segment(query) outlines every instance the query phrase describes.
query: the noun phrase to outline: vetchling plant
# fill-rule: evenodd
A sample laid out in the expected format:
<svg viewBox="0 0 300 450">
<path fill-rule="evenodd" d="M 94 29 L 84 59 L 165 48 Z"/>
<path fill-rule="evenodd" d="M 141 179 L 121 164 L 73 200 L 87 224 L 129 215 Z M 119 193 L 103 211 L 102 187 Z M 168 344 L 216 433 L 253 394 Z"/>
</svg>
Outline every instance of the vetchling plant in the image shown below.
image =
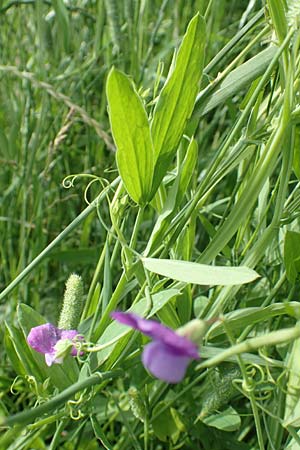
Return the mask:
<svg viewBox="0 0 300 450">
<path fill-rule="evenodd" d="M 46 257 L 94 211 L 102 234 L 100 250 L 87 292 L 83 287 L 89 281 L 74 274 L 68 279 L 62 305 L 57 325 L 27 302 L 18 304 L 15 324 L 7 320 L 4 338 L 6 353 L 16 376 L 10 395 L 22 388 L 27 396 L 19 397 L 23 407 L 13 413 L 2 407 L 0 449 L 56 448 L 159 449 L 295 449 L 299 447 L 299 369 L 298 356 L 300 337 L 297 285 L 299 273 L 299 122 L 300 24 L 298 3 L 268 0 L 262 9 L 250 15 L 254 7 L 250 1 L 237 31 L 215 55 L 210 33 L 222 2 L 211 2 L 191 19 L 178 49 L 174 54 L 167 74 L 159 70 L 155 77 L 146 78 L 146 65 L 141 65 L 141 76 L 137 76 L 136 65 L 129 61 L 135 80 L 118 67 L 126 39 L 140 60 L 142 43 L 136 44 L 133 31 L 138 22 L 136 14 L 129 14 L 134 2 L 127 2 L 123 12 L 114 1 L 106 6 L 114 59 L 106 68 L 106 92 L 108 116 L 114 145 L 117 176 L 113 179 L 92 175 L 91 194 L 98 180 L 102 190 L 82 213 L 22 270 L 2 292 L 0 298 L 6 298 Z M 71 52 L 69 12 L 74 7 L 57 0 L 53 5 L 59 29 L 64 30 L 60 51 Z M 30 83 L 33 79 L 30 73 L 12 69 L 13 73 Z M 42 81 L 40 85 L 53 96 L 52 87 Z M 41 27 L 41 5 L 38 1 L 37 18 Z M 167 2 L 162 3 L 158 20 L 163 16 Z M 126 27 L 116 27 L 126 17 Z M 101 14 L 96 23 L 100 34 Z M 155 34 L 150 43 L 155 47 Z M 109 144 L 108 134 L 102 135 Z"/>
</svg>

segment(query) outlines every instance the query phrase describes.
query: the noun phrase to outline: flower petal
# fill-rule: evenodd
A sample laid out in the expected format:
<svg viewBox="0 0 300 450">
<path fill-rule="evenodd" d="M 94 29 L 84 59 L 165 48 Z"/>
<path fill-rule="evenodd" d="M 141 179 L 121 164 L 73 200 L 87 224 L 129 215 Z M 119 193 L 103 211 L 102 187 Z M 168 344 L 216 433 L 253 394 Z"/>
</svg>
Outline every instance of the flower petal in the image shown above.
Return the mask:
<svg viewBox="0 0 300 450">
<path fill-rule="evenodd" d="M 110 315 L 116 320 L 122 323 L 140 331 L 144 334 L 158 341 L 161 341 L 175 350 L 182 356 L 186 356 L 198 360 L 199 356 L 197 345 L 185 337 L 178 334 L 171 329 L 157 322 L 158 321 L 144 319 L 133 313 L 127 313 L 115 311 Z"/>
<path fill-rule="evenodd" d="M 169 383 L 179 383 L 184 377 L 187 367 L 191 360 L 189 357 L 176 354 L 171 347 L 165 345 L 158 341 L 153 341 L 145 346 L 142 356 L 142 360 L 145 367 L 156 377 Z"/>
<path fill-rule="evenodd" d="M 76 338 L 76 337 L 79 339 L 83 339 L 83 336 L 80 335 L 77 330 L 62 330 L 61 339 L 61 340 L 65 339 L 72 340 Z M 78 352 L 78 350 L 73 346 L 71 351 L 71 355 L 73 356 L 77 356 Z M 83 353 L 84 352 L 80 352 L 81 356 Z"/>
<path fill-rule="evenodd" d="M 46 353 L 45 356 L 45 360 L 47 365 L 50 366 L 54 363 L 56 363 L 61 364 L 63 361 L 63 357 L 57 358 L 56 359 L 56 354 L 55 352 L 53 353 Z"/>
<path fill-rule="evenodd" d="M 35 350 L 40 353 L 49 354 L 53 353 L 55 344 L 61 337 L 61 331 L 52 324 L 51 323 L 47 323 L 42 325 L 32 328 L 28 336 L 27 337 L 27 341 L 30 346 Z"/>
</svg>

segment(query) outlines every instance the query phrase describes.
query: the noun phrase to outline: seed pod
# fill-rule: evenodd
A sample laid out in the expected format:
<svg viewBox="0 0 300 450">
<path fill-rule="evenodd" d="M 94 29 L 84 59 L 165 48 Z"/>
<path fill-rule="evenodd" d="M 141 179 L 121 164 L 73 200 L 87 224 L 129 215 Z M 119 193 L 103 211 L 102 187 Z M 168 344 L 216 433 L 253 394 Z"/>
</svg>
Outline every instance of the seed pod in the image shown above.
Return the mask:
<svg viewBox="0 0 300 450">
<path fill-rule="evenodd" d="M 131 410 L 135 417 L 141 421 L 142 422 L 144 422 L 146 417 L 146 409 L 145 404 L 139 392 L 135 387 L 132 387 L 128 390 L 129 402 Z"/>
<path fill-rule="evenodd" d="M 242 377 L 241 371 L 237 365 L 229 364 L 224 364 L 212 372 L 206 381 L 202 398 L 202 408 L 199 417 L 200 419 L 216 411 L 220 410 L 222 406 L 228 403 L 238 392 L 234 386 L 233 381 Z"/>
</svg>

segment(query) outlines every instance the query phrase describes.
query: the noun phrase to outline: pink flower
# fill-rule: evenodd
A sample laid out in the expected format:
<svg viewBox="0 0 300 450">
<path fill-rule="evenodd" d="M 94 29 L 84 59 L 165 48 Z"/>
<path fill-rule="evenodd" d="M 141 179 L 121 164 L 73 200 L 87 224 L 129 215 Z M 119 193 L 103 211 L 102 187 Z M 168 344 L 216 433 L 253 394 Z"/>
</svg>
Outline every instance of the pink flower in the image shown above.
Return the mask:
<svg viewBox="0 0 300 450">
<path fill-rule="evenodd" d="M 80 336 L 77 330 L 63 330 L 56 327 L 52 323 L 47 323 L 36 327 L 33 327 L 27 337 L 27 341 L 30 346 L 36 351 L 45 355 L 45 360 L 47 365 L 50 366 L 54 363 L 62 363 L 64 358 L 63 349 L 63 345 L 66 344 L 66 350 L 69 342 L 74 340 L 77 336 L 80 337 Z M 71 352 L 71 356 L 76 356 L 78 352 L 73 345 Z"/>
<path fill-rule="evenodd" d="M 171 329 L 155 321 L 144 319 L 135 314 L 114 311 L 111 315 L 114 319 L 121 323 L 129 326 L 152 338 L 154 340 L 145 346 L 142 356 L 142 361 L 146 369 L 155 376 L 160 379 L 169 383 L 178 383 L 183 379 L 188 365 L 192 359 L 199 359 L 199 355 L 197 345 L 187 338 L 180 335 Z"/>
</svg>

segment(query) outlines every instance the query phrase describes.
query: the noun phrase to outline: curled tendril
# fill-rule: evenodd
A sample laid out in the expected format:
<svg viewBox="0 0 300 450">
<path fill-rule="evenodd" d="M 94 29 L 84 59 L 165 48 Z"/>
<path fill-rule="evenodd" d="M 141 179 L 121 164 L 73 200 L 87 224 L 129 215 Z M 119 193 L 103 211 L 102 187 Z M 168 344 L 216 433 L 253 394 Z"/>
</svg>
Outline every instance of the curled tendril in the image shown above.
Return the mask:
<svg viewBox="0 0 300 450">
<path fill-rule="evenodd" d="M 74 183 L 78 175 L 68 175 L 68 176 L 64 178 L 62 182 L 62 186 L 67 189 L 74 187 Z"/>
<path fill-rule="evenodd" d="M 35 394 L 38 398 L 40 394 L 39 390 L 38 385 L 38 384 L 35 377 L 30 375 L 26 375 L 25 378 L 31 389 Z"/>
<path fill-rule="evenodd" d="M 287 377 L 289 372 L 288 368 L 284 368 L 284 369 L 280 374 L 277 379 L 276 382 L 277 387 L 286 395 L 289 394 L 289 389 L 285 386 L 287 386 Z"/>
<path fill-rule="evenodd" d="M 255 384 L 258 385 L 265 382 L 266 380 L 265 373 L 261 366 L 260 366 L 257 364 L 251 364 L 251 365 L 247 367 L 247 374 L 253 378 L 259 373 L 261 379 L 255 380 Z"/>
<path fill-rule="evenodd" d="M 92 180 L 92 182 L 97 181 L 99 181 L 100 182 L 102 187 L 104 186 L 104 182 L 103 181 L 104 179 L 106 184 L 109 183 L 107 180 L 92 174 L 87 174 L 81 173 L 79 174 L 71 174 L 65 177 L 62 182 L 63 187 L 67 189 L 74 187 L 74 184 L 77 178 L 91 178 Z M 87 187 L 85 191 L 89 188 Z M 88 185 L 89 186 L 91 182 Z"/>
<path fill-rule="evenodd" d="M 17 395 L 18 393 L 17 389 L 16 391 L 14 390 L 15 386 L 19 380 L 23 381 L 22 377 L 19 375 L 17 375 L 14 379 L 10 387 L 10 393 L 13 395 Z"/>
<path fill-rule="evenodd" d="M 90 188 L 95 182 L 99 182 L 101 186 L 102 189 L 104 190 L 109 184 L 108 180 L 105 179 L 100 177 L 91 175 L 87 175 L 88 177 L 92 177 L 92 179 L 88 184 L 85 189 L 84 194 L 84 198 L 87 204 L 89 205 L 90 203 L 88 199 L 88 192 Z M 97 207 L 98 209 L 98 204 Z"/>
<path fill-rule="evenodd" d="M 68 401 L 67 404 L 69 415 L 70 416 L 72 420 L 79 420 L 86 416 L 86 411 L 85 413 L 84 408 L 92 398 L 93 396 L 93 389 L 89 391 L 85 390 L 81 393 L 77 399 Z M 83 406 L 83 408 L 80 407 Z"/>
</svg>

